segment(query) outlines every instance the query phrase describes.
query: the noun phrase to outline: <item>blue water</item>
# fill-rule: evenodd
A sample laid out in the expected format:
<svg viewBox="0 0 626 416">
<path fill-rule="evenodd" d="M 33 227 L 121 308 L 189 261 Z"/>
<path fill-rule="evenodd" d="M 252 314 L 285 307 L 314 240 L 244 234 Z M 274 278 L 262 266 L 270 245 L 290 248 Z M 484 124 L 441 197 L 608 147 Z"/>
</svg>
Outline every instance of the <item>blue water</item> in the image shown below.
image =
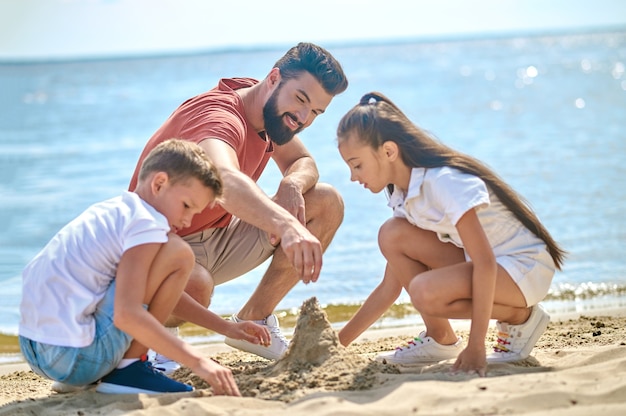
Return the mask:
<svg viewBox="0 0 626 416">
<path fill-rule="evenodd" d="M 347 91 L 332 102 L 326 113 L 301 135 L 318 162 L 322 180 L 337 187 L 346 200 L 345 220 L 325 256 L 320 282 L 296 287 L 278 308 L 298 308 L 303 300 L 315 294 L 322 304 L 362 302 L 379 281 L 385 264 L 375 244 L 378 227 L 390 215 L 384 195 L 373 195 L 349 180 L 349 172 L 336 150 L 335 129 L 340 117 L 367 91 L 378 90 L 392 98 L 412 119 L 455 148 L 474 155 L 488 163 L 529 200 L 556 239 L 570 252 L 565 268 L 555 276 L 551 295 L 570 294 L 570 305 L 588 296 L 609 296 L 614 306 L 626 307 L 621 295 L 626 287 L 626 222 L 623 217 L 626 207 L 626 32 L 584 33 L 545 36 L 415 42 L 352 46 L 327 46 L 342 63 L 351 83 Z M 145 141 L 183 100 L 212 87 L 222 76 L 247 76 L 263 78 L 276 60 L 290 45 L 271 50 L 204 53 L 197 55 L 75 62 L 0 64 L 0 257 L 0 332 L 15 334 L 17 330 L 21 269 L 58 229 L 91 204 L 124 191 Z M 234 313 L 248 298 L 263 270 L 259 269 L 216 289 L 212 309 L 219 313 Z M 276 187 L 278 170 L 270 168 L 259 183 L 269 195 Z"/>
</svg>

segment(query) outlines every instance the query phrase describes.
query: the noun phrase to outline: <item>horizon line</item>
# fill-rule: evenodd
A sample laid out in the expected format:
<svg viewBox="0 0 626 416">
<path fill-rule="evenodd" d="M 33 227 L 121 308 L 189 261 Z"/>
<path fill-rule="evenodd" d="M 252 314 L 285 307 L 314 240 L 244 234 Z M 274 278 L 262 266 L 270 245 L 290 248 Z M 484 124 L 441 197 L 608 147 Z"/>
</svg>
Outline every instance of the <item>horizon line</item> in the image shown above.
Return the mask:
<svg viewBox="0 0 626 416">
<path fill-rule="evenodd" d="M 438 34 L 427 34 L 402 37 L 353 39 L 314 42 L 328 49 L 339 49 L 344 48 L 417 43 L 467 42 L 484 40 L 509 39 L 520 37 L 534 38 L 541 37 L 552 37 L 622 32 L 626 32 L 626 25 L 617 24 L 611 25 L 541 29 L 537 28 L 502 31 L 493 31 Z M 0 56 L 0 65 L 54 64 L 59 63 L 86 62 L 116 60 L 153 59 L 202 55 L 209 54 L 226 54 L 231 53 L 272 51 L 289 47 L 296 42 L 272 42 L 252 44 L 239 44 L 208 46 L 201 48 L 188 48 L 119 52 L 111 52 L 87 54 L 77 54 L 37 56 Z"/>
</svg>

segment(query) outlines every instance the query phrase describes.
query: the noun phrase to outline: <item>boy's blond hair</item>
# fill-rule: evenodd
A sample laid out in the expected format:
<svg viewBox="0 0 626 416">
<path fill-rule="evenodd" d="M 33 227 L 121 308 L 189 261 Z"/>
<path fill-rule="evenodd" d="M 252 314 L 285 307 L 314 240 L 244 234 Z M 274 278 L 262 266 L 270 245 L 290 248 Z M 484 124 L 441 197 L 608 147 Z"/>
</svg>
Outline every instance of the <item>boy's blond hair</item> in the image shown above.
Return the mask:
<svg viewBox="0 0 626 416">
<path fill-rule="evenodd" d="M 219 173 L 217 169 L 200 146 L 195 143 L 177 139 L 170 139 L 161 143 L 153 149 L 143 161 L 138 177 L 139 181 L 145 180 L 150 173 L 157 172 L 166 172 L 171 183 L 183 182 L 192 178 L 196 178 L 206 187 L 213 191 L 215 198 L 219 198 L 222 194 L 223 190 L 223 185 Z"/>
</svg>

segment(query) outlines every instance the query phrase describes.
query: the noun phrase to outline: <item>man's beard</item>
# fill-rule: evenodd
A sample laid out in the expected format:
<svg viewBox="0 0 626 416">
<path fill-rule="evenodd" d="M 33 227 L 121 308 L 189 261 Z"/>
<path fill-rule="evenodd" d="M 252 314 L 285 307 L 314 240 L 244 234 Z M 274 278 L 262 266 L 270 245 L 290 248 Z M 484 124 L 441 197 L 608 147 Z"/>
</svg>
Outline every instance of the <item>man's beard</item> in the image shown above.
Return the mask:
<svg viewBox="0 0 626 416">
<path fill-rule="evenodd" d="M 271 141 L 280 146 L 289 142 L 298 133 L 304 129 L 300 122 L 300 127 L 293 131 L 285 124 L 283 120 L 284 116 L 291 117 L 295 120 L 297 118 L 290 113 L 279 114 L 277 106 L 277 98 L 281 87 L 279 86 L 270 97 L 263 108 L 264 125 L 267 135 Z"/>
</svg>

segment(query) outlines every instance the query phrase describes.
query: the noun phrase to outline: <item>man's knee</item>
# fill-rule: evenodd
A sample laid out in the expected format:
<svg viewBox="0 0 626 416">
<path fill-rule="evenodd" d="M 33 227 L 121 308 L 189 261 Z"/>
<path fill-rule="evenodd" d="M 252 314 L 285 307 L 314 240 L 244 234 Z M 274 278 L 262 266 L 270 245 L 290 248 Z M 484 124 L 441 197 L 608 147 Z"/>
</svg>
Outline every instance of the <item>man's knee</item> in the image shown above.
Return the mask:
<svg viewBox="0 0 626 416">
<path fill-rule="evenodd" d="M 306 206 L 307 218 L 318 218 L 321 220 L 336 223 L 337 228 L 343 220 L 344 210 L 344 203 L 341 194 L 331 185 L 324 183 L 319 183 L 304 195 Z"/>
</svg>

